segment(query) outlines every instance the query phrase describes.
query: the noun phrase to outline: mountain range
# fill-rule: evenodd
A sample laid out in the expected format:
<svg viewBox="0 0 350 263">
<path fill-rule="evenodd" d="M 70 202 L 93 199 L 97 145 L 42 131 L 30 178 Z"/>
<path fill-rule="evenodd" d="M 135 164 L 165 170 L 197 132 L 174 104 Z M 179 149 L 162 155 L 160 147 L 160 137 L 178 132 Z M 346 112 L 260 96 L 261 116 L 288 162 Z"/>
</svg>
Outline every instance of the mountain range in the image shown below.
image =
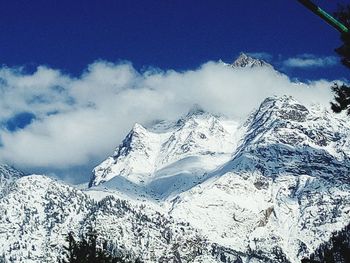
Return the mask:
<svg viewBox="0 0 350 263">
<path fill-rule="evenodd" d="M 158 121 L 149 126 L 135 124 L 113 153 L 93 169 L 89 184 L 86 188 L 71 186 L 43 175 L 27 175 L 7 165 L 0 166 L 0 253 L 7 262 L 55 262 L 62 256 L 66 233 L 72 232 L 78 237 L 92 227 L 98 232 L 100 237 L 111 242 L 113 249 L 120 251 L 132 258 L 138 258 L 146 262 L 297 262 L 313 253 L 321 244 L 327 243 L 333 233 L 342 229 L 350 223 L 350 124 L 343 116 L 332 113 L 318 105 L 304 105 L 291 97 L 283 96 L 266 98 L 245 120 L 234 120 L 222 115 L 210 113 L 196 104 L 187 114 L 174 121 Z M 239 67 L 273 67 L 265 62 L 243 54 L 232 64 L 233 70 Z"/>
</svg>

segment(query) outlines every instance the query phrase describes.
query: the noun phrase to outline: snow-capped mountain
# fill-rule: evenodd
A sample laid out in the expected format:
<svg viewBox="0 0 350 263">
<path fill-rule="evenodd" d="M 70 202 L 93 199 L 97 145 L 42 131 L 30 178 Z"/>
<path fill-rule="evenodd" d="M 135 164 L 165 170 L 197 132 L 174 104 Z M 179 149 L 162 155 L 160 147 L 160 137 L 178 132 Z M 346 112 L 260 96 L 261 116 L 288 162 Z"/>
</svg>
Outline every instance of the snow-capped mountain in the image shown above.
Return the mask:
<svg viewBox="0 0 350 263">
<path fill-rule="evenodd" d="M 349 146 L 350 125 L 344 119 L 317 106 L 308 108 L 289 97 L 267 98 L 242 126 L 201 111 L 188 115 L 178 121 L 172 126 L 167 123 L 166 133 L 157 127 L 146 129 L 137 124 L 113 155 L 94 170 L 92 181 L 95 185 L 103 181 L 98 177 L 105 172 L 106 178 L 121 177 L 137 185 L 142 184 L 143 191 L 151 190 L 158 193 L 149 197 L 167 197 L 165 205 L 173 217 L 187 221 L 197 229 L 201 230 L 210 241 L 232 249 L 246 253 L 253 253 L 276 260 L 283 255 L 294 263 L 311 253 L 315 248 L 328 239 L 332 232 L 340 229 L 350 222 L 350 207 Z M 139 169 L 137 159 L 151 161 L 151 167 L 143 177 L 132 176 L 134 166 Z M 186 187 L 182 187 L 184 177 L 169 177 L 169 167 L 176 167 L 176 172 L 185 176 L 187 180 L 196 176 L 196 181 Z M 194 166 L 206 168 L 198 170 L 190 170 L 185 161 L 194 157 L 201 160 Z M 154 187 L 154 179 L 157 183 L 159 173 L 164 167 L 167 172 L 161 182 Z M 215 158 L 222 149 L 224 158 Z M 118 174 L 121 170 L 129 173 Z M 170 187 L 173 194 L 167 192 Z M 107 187 L 112 186 L 108 184 L 101 184 Z"/>
<path fill-rule="evenodd" d="M 112 156 L 108 158 L 94 169 L 90 186 L 96 186 L 109 180 L 109 188 L 117 187 L 121 191 L 125 191 L 125 187 L 137 191 L 142 191 L 146 194 L 159 198 L 167 197 L 184 191 L 206 179 L 205 173 L 214 169 L 228 161 L 238 141 L 237 134 L 238 123 L 209 113 L 197 107 L 189 111 L 187 115 L 175 122 L 169 123 L 159 123 L 147 129 L 139 124 L 136 124 L 121 144 L 117 148 Z"/>
<path fill-rule="evenodd" d="M 240 53 L 240 55 L 231 65 L 232 67 L 237 68 L 241 68 L 248 67 L 246 68 L 263 67 L 272 67 L 272 65 L 260 59 L 254 58 L 244 53 Z"/>
<path fill-rule="evenodd" d="M 339 230 L 350 222 L 350 207 L 349 146 L 346 140 L 350 134 L 350 128 L 347 122 L 331 113 L 314 109 L 309 109 L 290 98 L 289 97 L 266 99 L 245 125 L 247 129 L 244 139 L 236 151 L 232 160 L 218 170 L 214 171 L 211 179 L 182 194 L 173 201 L 171 213 L 174 217 L 186 219 L 195 227 L 202 230 L 211 240 L 239 251 L 252 251 L 277 260 L 274 255 L 276 251 L 282 251 L 291 262 L 299 262 L 302 257 L 307 255 L 323 242 L 327 241 L 333 231 Z"/>
<path fill-rule="evenodd" d="M 139 258 L 147 263 L 160 262 L 245 262 L 249 263 L 266 262 L 289 262 L 296 263 L 313 252 L 321 244 L 327 241 L 333 232 L 341 229 L 350 223 L 350 122 L 342 116 L 334 114 L 318 106 L 305 106 L 288 96 L 268 98 L 243 122 L 210 113 L 197 106 L 190 110 L 188 114 L 175 121 L 161 121 L 149 126 L 136 124 L 117 148 L 114 153 L 93 170 L 89 188 L 81 190 L 41 175 L 26 175 L 6 165 L 0 166 L 0 253 L 8 262 L 55 262 L 61 257 L 66 235 L 71 231 L 78 237 L 92 227 L 114 247 L 133 258 Z M 242 54 L 232 66 L 245 67 L 270 66 Z"/>
</svg>

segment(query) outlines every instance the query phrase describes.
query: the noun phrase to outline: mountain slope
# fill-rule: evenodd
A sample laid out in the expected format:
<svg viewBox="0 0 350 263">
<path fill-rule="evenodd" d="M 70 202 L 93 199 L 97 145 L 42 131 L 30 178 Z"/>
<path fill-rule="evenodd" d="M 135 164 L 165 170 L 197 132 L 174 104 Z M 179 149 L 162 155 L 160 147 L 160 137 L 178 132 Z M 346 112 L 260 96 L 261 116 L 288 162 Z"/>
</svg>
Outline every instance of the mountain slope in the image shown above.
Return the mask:
<svg viewBox="0 0 350 263">
<path fill-rule="evenodd" d="M 94 201 L 81 191 L 69 186 L 41 175 L 31 175 L 17 179 L 11 183 L 7 193 L 0 201 L 0 253 L 8 262 L 55 262 L 63 257 L 63 246 L 67 244 L 65 238 L 69 232 L 73 232 L 78 239 L 82 233 L 88 233 L 91 228 L 97 231 L 99 246 L 105 240 L 109 241 L 108 250 L 112 253 L 122 253 L 133 259 L 139 258 L 145 262 L 219 262 L 218 259 L 224 255 L 232 259 L 240 260 L 245 254 L 230 250 L 211 243 L 198 231 L 185 222 L 178 221 L 149 207 L 134 205 L 111 196 L 107 196 L 98 202 Z"/>
<path fill-rule="evenodd" d="M 61 255 L 62 245 L 65 241 L 65 237 L 68 232 L 73 229 L 79 229 L 79 226 L 91 205 L 91 201 L 88 201 L 86 195 L 72 187 L 64 185 L 46 177 L 37 175 L 33 175 L 20 178 L 10 184 L 6 194 L 0 199 L 0 237 L 1 251 L 10 262 L 53 262 L 57 261 L 57 255 Z"/>
<path fill-rule="evenodd" d="M 13 182 L 19 178 L 24 176 L 25 174 L 22 172 L 13 168 L 13 167 L 6 165 L 0 165 L 0 196 L 2 191 L 2 190 L 6 190 L 6 188 L 9 184 Z"/>
</svg>

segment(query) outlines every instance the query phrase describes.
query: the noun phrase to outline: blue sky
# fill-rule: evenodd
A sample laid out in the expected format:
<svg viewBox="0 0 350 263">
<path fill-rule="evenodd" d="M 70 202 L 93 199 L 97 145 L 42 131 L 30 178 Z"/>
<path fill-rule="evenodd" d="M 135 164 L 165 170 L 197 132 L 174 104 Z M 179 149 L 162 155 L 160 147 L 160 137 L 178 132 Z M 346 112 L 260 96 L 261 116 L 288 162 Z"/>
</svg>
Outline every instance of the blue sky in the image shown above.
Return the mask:
<svg viewBox="0 0 350 263">
<path fill-rule="evenodd" d="M 166 69 L 183 70 L 196 67 L 205 61 L 222 59 L 227 62 L 232 61 L 239 52 L 266 52 L 272 55 L 272 62 L 281 67 L 281 61 L 306 53 L 318 56 L 335 56 L 334 50 L 340 43 L 338 33 L 308 11 L 295 0 L 282 1 L 278 0 L 259 1 L 255 0 L 189 1 L 149 1 L 141 0 L 119 1 L 113 0 L 91 1 L 46 1 L 42 0 L 28 1 L 17 0 L 3 2 L 0 11 L 0 63 L 10 66 L 26 66 L 28 70 L 33 70 L 39 65 L 46 65 L 63 70 L 69 74 L 78 75 L 91 63 L 98 59 L 111 61 L 128 60 L 138 69 L 150 66 Z M 326 68 L 311 68 L 307 71 L 294 69 L 284 69 L 292 76 L 303 78 L 337 78 L 346 75 L 346 70 L 339 65 Z M 346 1 L 314 1 L 330 12 L 336 10 L 337 4 Z"/>
<path fill-rule="evenodd" d="M 176 119 L 194 104 L 198 104 L 210 111 L 224 114 L 233 118 L 243 118 L 267 96 L 288 94 L 294 96 L 306 103 L 320 103 L 328 107 L 332 95 L 329 88 L 333 80 L 347 78 L 349 72 L 339 62 L 333 49 L 341 45 L 338 32 L 313 15 L 296 1 L 267 0 L 263 1 L 252 0 L 190 1 L 21 1 L 2 2 L 0 10 L 0 135 L 0 162 L 11 164 L 27 171 L 50 174 L 75 183 L 88 181 L 91 169 L 110 154 L 136 122 L 146 124 L 156 119 Z M 267 60 L 286 75 L 276 74 L 272 69 L 250 70 L 231 70 L 216 61 L 232 62 L 242 51 Z M 330 12 L 336 9 L 336 1 L 314 1 Z M 306 82 L 309 86 L 296 84 L 296 78 Z"/>
</svg>

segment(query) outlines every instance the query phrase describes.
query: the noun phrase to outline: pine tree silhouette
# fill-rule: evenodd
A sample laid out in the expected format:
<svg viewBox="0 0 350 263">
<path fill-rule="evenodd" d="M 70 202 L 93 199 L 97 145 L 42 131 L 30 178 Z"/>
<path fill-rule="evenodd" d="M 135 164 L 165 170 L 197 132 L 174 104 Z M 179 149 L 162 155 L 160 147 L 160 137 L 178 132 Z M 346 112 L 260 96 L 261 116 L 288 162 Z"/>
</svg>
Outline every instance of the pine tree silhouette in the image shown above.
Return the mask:
<svg viewBox="0 0 350 263">
<path fill-rule="evenodd" d="M 341 58 L 342 63 L 347 67 L 350 68 L 350 34 L 343 34 L 341 37 L 342 42 L 343 40 L 343 45 L 336 49 L 336 51 Z M 338 10 L 334 15 L 335 17 L 347 27 L 350 28 L 350 5 L 346 6 L 340 6 Z"/>
</svg>

